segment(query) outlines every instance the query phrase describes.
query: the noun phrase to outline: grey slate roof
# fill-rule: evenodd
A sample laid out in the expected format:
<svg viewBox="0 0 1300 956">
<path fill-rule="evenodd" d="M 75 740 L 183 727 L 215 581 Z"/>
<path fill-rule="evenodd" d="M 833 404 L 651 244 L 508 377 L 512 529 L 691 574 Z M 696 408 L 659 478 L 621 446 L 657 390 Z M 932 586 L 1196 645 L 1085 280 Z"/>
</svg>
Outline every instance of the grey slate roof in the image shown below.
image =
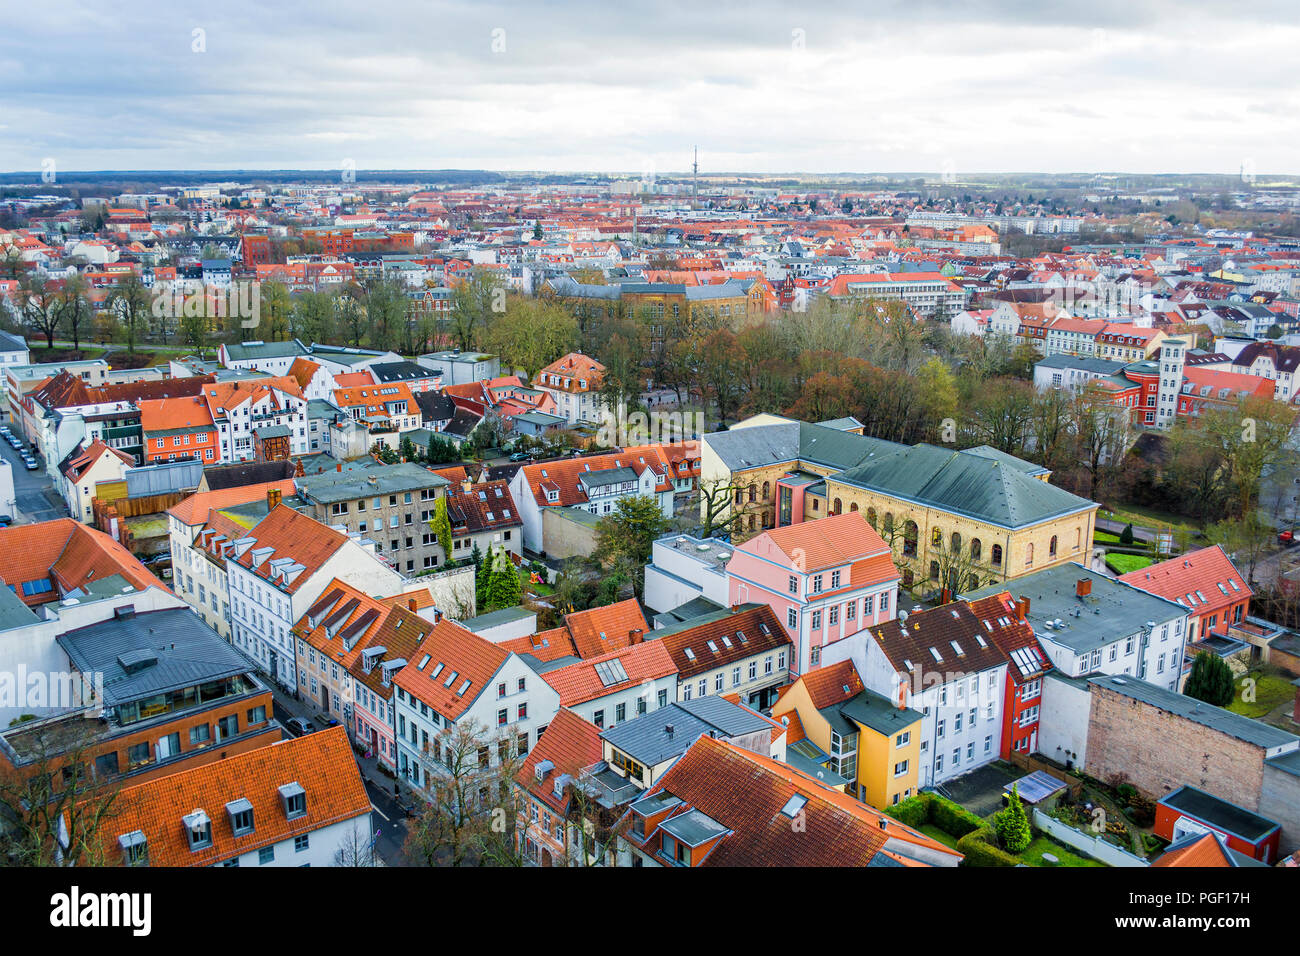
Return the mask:
<svg viewBox="0 0 1300 956">
<path fill-rule="evenodd" d="M 1027 527 L 1052 518 L 1098 508 L 1097 504 L 1032 477 L 1007 462 L 925 444 L 918 445 L 878 457 L 829 479 L 1010 529 Z"/>
<path fill-rule="evenodd" d="M 1250 744 L 1266 749 L 1283 748 L 1294 752 L 1300 745 L 1300 737 L 1254 719 L 1248 718 L 1132 677 L 1103 676 L 1091 678 L 1088 683 L 1152 706 Z"/>
<path fill-rule="evenodd" d="M 962 596 L 965 600 L 975 600 L 1007 591 L 1015 598 L 1026 597 L 1031 601 L 1026 617 L 1038 637 L 1052 641 L 1078 654 L 1089 653 L 1139 632 L 1147 621 L 1160 623 L 1185 616 L 1188 611 L 1178 604 L 1085 568 L 1082 564 L 1068 563 L 986 587 Z M 1076 584 L 1082 578 L 1091 582 L 1091 593 L 1082 599 L 1076 596 Z M 1062 628 L 1047 627 L 1047 621 L 1063 621 Z"/>
<path fill-rule="evenodd" d="M 318 475 L 309 475 L 297 480 L 296 486 L 299 493 L 312 501 L 323 504 L 446 486 L 450 484 L 448 480 L 415 463 L 407 462 L 398 464 L 367 468 L 361 471 L 328 471 Z"/>
<path fill-rule="evenodd" d="M 252 664 L 188 608 L 163 610 L 117 617 L 60 635 L 56 639 L 79 672 L 104 674 L 104 702 L 111 707 L 157 694 L 251 672 Z M 128 673 L 124 663 L 152 656 L 157 661 L 133 673 Z"/>
<path fill-rule="evenodd" d="M 767 720 L 718 696 L 709 696 L 689 701 L 677 701 L 605 731 L 600 736 L 613 746 L 647 767 L 652 767 L 683 754 L 697 738 L 705 734 L 733 737 L 772 728 Z M 671 738 L 666 730 L 667 725 L 674 727 Z"/>
<path fill-rule="evenodd" d="M 708 434 L 703 438 L 731 471 L 742 470 L 773 464 L 805 460 L 842 470 L 855 466 L 876 456 L 891 453 L 907 446 L 861 435 L 828 426 L 789 420 L 771 424 L 742 427 Z"/>
<path fill-rule="evenodd" d="M 392 362 L 376 363 L 369 366 L 370 371 L 378 384 L 386 384 L 396 382 L 404 382 L 428 378 L 435 374 L 429 369 L 414 362 L 408 361 Z"/>
</svg>

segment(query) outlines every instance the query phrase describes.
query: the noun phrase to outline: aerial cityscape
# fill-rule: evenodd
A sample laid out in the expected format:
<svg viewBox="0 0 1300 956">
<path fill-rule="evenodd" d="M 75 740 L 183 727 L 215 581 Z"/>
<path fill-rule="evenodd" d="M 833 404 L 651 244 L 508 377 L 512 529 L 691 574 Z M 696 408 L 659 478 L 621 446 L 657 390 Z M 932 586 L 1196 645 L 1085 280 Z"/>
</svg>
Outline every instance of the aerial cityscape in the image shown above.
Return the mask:
<svg viewBox="0 0 1300 956">
<path fill-rule="evenodd" d="M 1300 159 L 1273 55 L 1300 25 L 1285 8 L 1237 82 L 1169 76 L 1171 58 L 1189 68 L 1221 11 L 1166 23 L 1162 4 L 1103 5 L 1067 28 L 1010 3 L 888 26 L 875 16 L 765 8 L 714 49 L 692 37 L 728 19 L 671 5 L 643 33 L 594 11 L 410 9 L 410 24 L 330 9 L 282 49 L 269 41 L 305 14 L 271 10 L 251 37 L 240 2 L 203 18 L 143 3 L 116 22 L 18 10 L 1 45 L 7 89 L 0 133 L 0 647 L 0 865 L 31 868 L 808 867 L 1119 869 L 1081 879 L 1147 891 L 1163 869 L 1237 868 L 1230 891 L 1254 869 L 1300 868 Z M 122 926 L 104 900 L 63 880 L 50 926 Z M 1085 98 L 1045 45 L 1015 57 L 1013 41 L 1060 30 L 1072 65 L 1097 71 Z M 1251 927 L 1250 913 L 1203 904 L 1182 928 Z M 1159 897 L 1135 893 L 1105 916 L 1166 919 Z M 77 59 L 98 32 L 114 65 L 98 79 Z M 869 55 L 891 91 L 859 90 Z M 1118 100 L 1150 92 L 1140 117 Z M 1055 873 L 1022 898 L 1054 894 Z"/>
</svg>

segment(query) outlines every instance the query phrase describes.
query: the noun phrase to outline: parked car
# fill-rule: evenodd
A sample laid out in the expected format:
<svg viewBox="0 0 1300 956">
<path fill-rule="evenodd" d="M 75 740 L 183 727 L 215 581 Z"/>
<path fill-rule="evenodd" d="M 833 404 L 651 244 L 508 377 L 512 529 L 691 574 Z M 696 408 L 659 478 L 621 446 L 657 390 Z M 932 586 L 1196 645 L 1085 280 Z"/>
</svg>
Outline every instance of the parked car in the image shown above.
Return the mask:
<svg viewBox="0 0 1300 956">
<path fill-rule="evenodd" d="M 532 456 L 526 452 L 520 451 L 512 453 L 509 457 L 509 462 L 521 462 L 529 459 Z"/>
<path fill-rule="evenodd" d="M 7 514 L 0 514 L 0 527 L 9 527 L 13 522 L 12 516 Z"/>
<path fill-rule="evenodd" d="M 314 725 L 310 722 L 300 717 L 294 717 L 286 720 L 286 725 L 293 734 L 300 737 L 312 733 L 315 729 Z"/>
<path fill-rule="evenodd" d="M 37 470 L 40 466 L 33 460 L 27 459 L 29 460 L 25 460 L 25 466 L 27 470 Z"/>
<path fill-rule="evenodd" d="M 1296 543 L 1295 534 L 1294 530 L 1288 530 L 1278 533 L 1278 544 L 1285 547 L 1290 547 Z"/>
</svg>

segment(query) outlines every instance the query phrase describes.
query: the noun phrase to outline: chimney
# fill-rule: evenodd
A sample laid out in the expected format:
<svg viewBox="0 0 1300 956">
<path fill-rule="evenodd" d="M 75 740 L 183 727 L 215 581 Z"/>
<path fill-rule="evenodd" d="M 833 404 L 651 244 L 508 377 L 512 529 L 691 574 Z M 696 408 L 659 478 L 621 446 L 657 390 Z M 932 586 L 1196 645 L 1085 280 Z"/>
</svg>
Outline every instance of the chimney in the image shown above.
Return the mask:
<svg viewBox="0 0 1300 956">
<path fill-rule="evenodd" d="M 267 499 L 268 511 L 273 510 L 281 501 L 282 497 L 282 493 L 279 488 L 274 487 L 267 489 Z"/>
<path fill-rule="evenodd" d="M 641 643 L 643 635 L 643 628 L 635 628 L 630 631 L 629 640 L 629 644 L 636 644 Z"/>
<path fill-rule="evenodd" d="M 1077 579 L 1076 586 L 1076 597 L 1083 598 L 1091 594 L 1091 580 L 1086 578 Z"/>
<path fill-rule="evenodd" d="M 343 464 L 340 463 L 336 464 L 336 472 L 337 472 L 341 473 L 342 469 L 342 465 Z"/>
<path fill-rule="evenodd" d="M 1020 596 L 1016 601 L 1017 617 L 1020 622 L 1025 623 L 1030 606 L 1030 599 L 1024 596 Z"/>
<path fill-rule="evenodd" d="M 739 604 L 734 603 L 730 605 L 730 611 L 733 613 L 737 613 L 740 608 Z"/>
<path fill-rule="evenodd" d="M 465 479 L 461 482 L 461 486 L 463 493 L 468 494 L 472 491 L 473 483 L 468 477 L 468 474 Z"/>
<path fill-rule="evenodd" d="M 408 599 L 408 609 L 412 612 L 416 612 L 417 608 L 417 600 L 413 597 Z"/>
<path fill-rule="evenodd" d="M 673 739 L 674 733 L 674 728 L 672 724 L 665 725 L 665 731 L 669 740 Z"/>
</svg>

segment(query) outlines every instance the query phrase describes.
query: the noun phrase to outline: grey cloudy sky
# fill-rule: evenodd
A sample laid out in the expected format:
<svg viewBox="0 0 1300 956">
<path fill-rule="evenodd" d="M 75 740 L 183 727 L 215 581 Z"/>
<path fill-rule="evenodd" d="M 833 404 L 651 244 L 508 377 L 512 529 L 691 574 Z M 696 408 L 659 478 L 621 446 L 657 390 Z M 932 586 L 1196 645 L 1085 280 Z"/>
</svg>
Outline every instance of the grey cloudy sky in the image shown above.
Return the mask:
<svg viewBox="0 0 1300 956">
<path fill-rule="evenodd" d="M 193 4 L 134 0 L 129 4 L 8 0 L 0 33 L 0 170 L 35 170 L 49 157 L 62 170 L 117 169 L 336 168 L 349 159 L 362 169 L 461 168 L 670 172 L 684 169 L 697 143 L 705 171 L 1027 171 L 1237 172 L 1246 161 L 1261 173 L 1300 172 L 1300 98 L 1291 63 L 1300 39 L 1300 3 L 1267 1 L 1241 5 L 1165 0 L 1096 0 L 1086 3 L 901 0 L 860 4 L 669 2 L 616 6 L 611 3 L 298 2 Z"/>
</svg>

